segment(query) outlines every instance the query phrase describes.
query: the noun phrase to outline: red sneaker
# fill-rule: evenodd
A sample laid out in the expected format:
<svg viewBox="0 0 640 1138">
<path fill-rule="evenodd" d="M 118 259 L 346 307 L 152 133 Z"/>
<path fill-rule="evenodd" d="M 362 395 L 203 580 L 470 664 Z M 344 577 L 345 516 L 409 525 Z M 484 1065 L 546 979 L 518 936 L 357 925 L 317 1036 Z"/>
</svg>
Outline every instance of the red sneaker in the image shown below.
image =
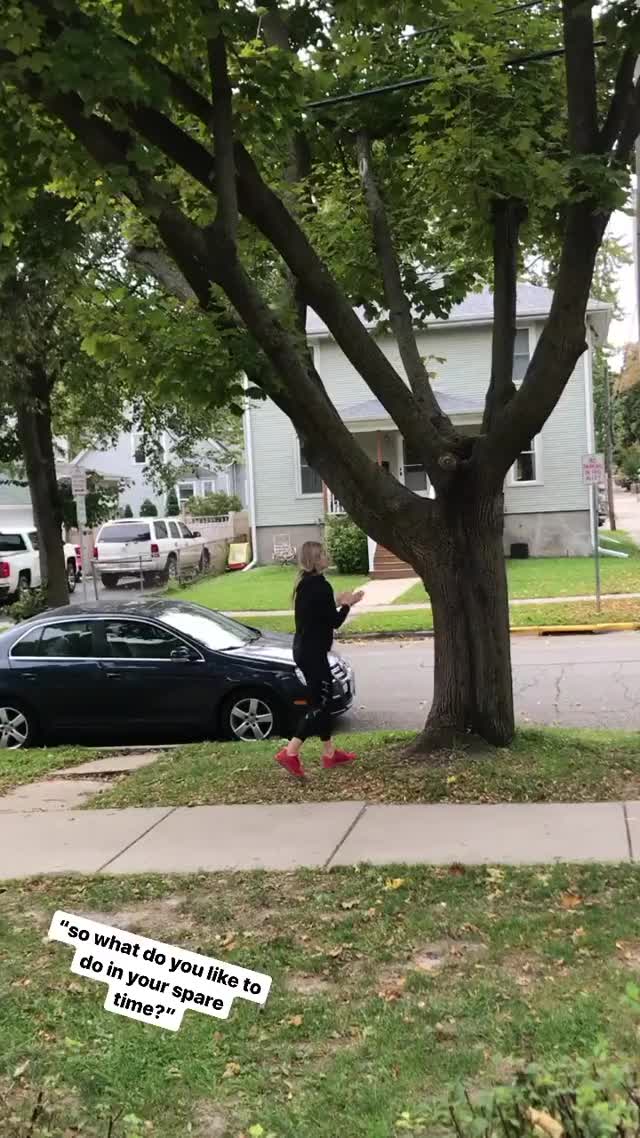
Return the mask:
<svg viewBox="0 0 640 1138">
<path fill-rule="evenodd" d="M 305 773 L 298 755 L 290 756 L 285 748 L 275 756 L 275 760 L 295 778 L 305 778 Z"/>
<path fill-rule="evenodd" d="M 343 764 L 351 762 L 357 759 L 356 753 L 350 753 L 337 749 L 332 756 L 323 756 L 323 766 L 326 770 Z"/>
</svg>

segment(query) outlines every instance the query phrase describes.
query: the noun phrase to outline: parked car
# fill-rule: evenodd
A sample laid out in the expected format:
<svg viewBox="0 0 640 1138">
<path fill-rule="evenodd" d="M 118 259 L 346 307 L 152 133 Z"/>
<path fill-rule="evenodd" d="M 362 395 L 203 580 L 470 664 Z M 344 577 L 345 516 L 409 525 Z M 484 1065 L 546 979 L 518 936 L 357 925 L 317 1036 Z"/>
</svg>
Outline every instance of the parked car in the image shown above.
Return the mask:
<svg viewBox="0 0 640 1138">
<path fill-rule="evenodd" d="M 146 581 L 175 579 L 181 571 L 208 567 L 209 554 L 198 532 L 193 532 L 183 523 L 174 518 L 153 518 L 124 519 L 107 522 L 98 532 L 93 557 L 103 585 L 108 588 L 115 588 L 122 577 L 142 573 Z"/>
<path fill-rule="evenodd" d="M 51 740 L 93 735 L 117 737 L 141 736 L 149 740 L 167 734 L 187 738 L 213 736 L 250 742 L 289 734 L 307 704 L 307 686 L 293 659 L 291 635 L 266 634 L 201 606 L 175 600 L 151 599 L 145 602 L 107 602 L 94 608 L 75 606 L 43 613 L 0 635 L 0 748 L 17 748 Z M 333 715 L 342 715 L 352 705 L 356 689 L 351 666 L 337 655 L 330 656 L 333 679 Z"/>
<path fill-rule="evenodd" d="M 598 525 L 602 527 L 607 519 L 609 510 L 608 495 L 606 489 L 602 487 L 599 487 L 598 494 Z"/>
<path fill-rule="evenodd" d="M 41 584 L 40 556 L 38 550 L 38 534 L 34 529 L 24 528 L 5 528 L 0 533 L 0 599 L 15 600 L 25 593 Z M 69 592 L 73 593 L 80 575 L 81 559 L 80 548 L 65 542 L 64 551 Z"/>
</svg>

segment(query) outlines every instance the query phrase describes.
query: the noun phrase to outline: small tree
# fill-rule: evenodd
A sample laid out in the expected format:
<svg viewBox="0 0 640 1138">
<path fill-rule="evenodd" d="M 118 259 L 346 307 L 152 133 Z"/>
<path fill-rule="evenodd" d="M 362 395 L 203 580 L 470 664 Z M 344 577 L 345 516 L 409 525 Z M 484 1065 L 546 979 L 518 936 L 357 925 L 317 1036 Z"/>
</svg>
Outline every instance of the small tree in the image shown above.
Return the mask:
<svg viewBox="0 0 640 1138">
<path fill-rule="evenodd" d="M 150 499 L 145 499 L 142 504 L 140 510 L 140 517 L 156 517 L 158 513 L 157 507 L 155 505 Z"/>
<path fill-rule="evenodd" d="M 128 503 L 123 510 L 123 518 L 133 518 L 133 511 L 131 506 Z"/>
<path fill-rule="evenodd" d="M 177 493 L 175 487 L 172 487 L 169 491 L 166 503 L 166 515 L 169 517 L 174 517 L 180 515 L 180 505 Z"/>
</svg>

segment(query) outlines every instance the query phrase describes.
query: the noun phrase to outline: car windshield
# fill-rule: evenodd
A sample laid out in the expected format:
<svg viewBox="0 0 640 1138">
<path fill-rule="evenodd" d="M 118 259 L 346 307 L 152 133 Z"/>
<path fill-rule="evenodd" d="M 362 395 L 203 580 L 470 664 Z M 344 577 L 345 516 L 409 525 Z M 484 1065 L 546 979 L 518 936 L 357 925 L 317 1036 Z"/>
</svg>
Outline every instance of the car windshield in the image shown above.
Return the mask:
<svg viewBox="0 0 640 1138">
<path fill-rule="evenodd" d="M 151 536 L 149 524 L 132 522 L 132 523 L 113 524 L 105 527 L 99 536 L 98 543 L 117 543 L 138 542 L 151 541 Z"/>
<path fill-rule="evenodd" d="M 260 634 L 255 630 L 246 627 L 218 613 L 210 612 L 195 606 L 191 608 L 170 608 L 163 611 L 161 617 L 162 622 L 175 630 L 193 638 L 211 650 L 226 651 L 237 649 L 260 638 Z"/>
</svg>

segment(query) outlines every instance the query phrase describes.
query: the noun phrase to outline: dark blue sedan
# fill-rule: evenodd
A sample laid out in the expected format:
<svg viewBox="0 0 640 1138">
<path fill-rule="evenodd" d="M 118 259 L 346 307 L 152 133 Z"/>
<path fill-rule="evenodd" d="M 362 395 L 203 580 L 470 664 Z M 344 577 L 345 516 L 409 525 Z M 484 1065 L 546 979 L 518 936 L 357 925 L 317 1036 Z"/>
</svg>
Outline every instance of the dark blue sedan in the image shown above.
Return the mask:
<svg viewBox="0 0 640 1138">
<path fill-rule="evenodd" d="M 203 607 L 173 600 L 151 599 L 145 602 L 106 603 L 95 608 L 73 606 L 47 612 L 20 624 L 0 636 L 0 748 L 19 748 L 49 741 L 91 736 L 154 739 L 167 734 L 183 738 L 210 737 L 254 741 L 290 733 L 308 701 L 304 679 L 293 661 L 291 636 L 263 633 Z M 354 682 L 350 666 L 337 656 L 331 656 L 334 715 L 344 714 L 354 701 Z"/>
</svg>

